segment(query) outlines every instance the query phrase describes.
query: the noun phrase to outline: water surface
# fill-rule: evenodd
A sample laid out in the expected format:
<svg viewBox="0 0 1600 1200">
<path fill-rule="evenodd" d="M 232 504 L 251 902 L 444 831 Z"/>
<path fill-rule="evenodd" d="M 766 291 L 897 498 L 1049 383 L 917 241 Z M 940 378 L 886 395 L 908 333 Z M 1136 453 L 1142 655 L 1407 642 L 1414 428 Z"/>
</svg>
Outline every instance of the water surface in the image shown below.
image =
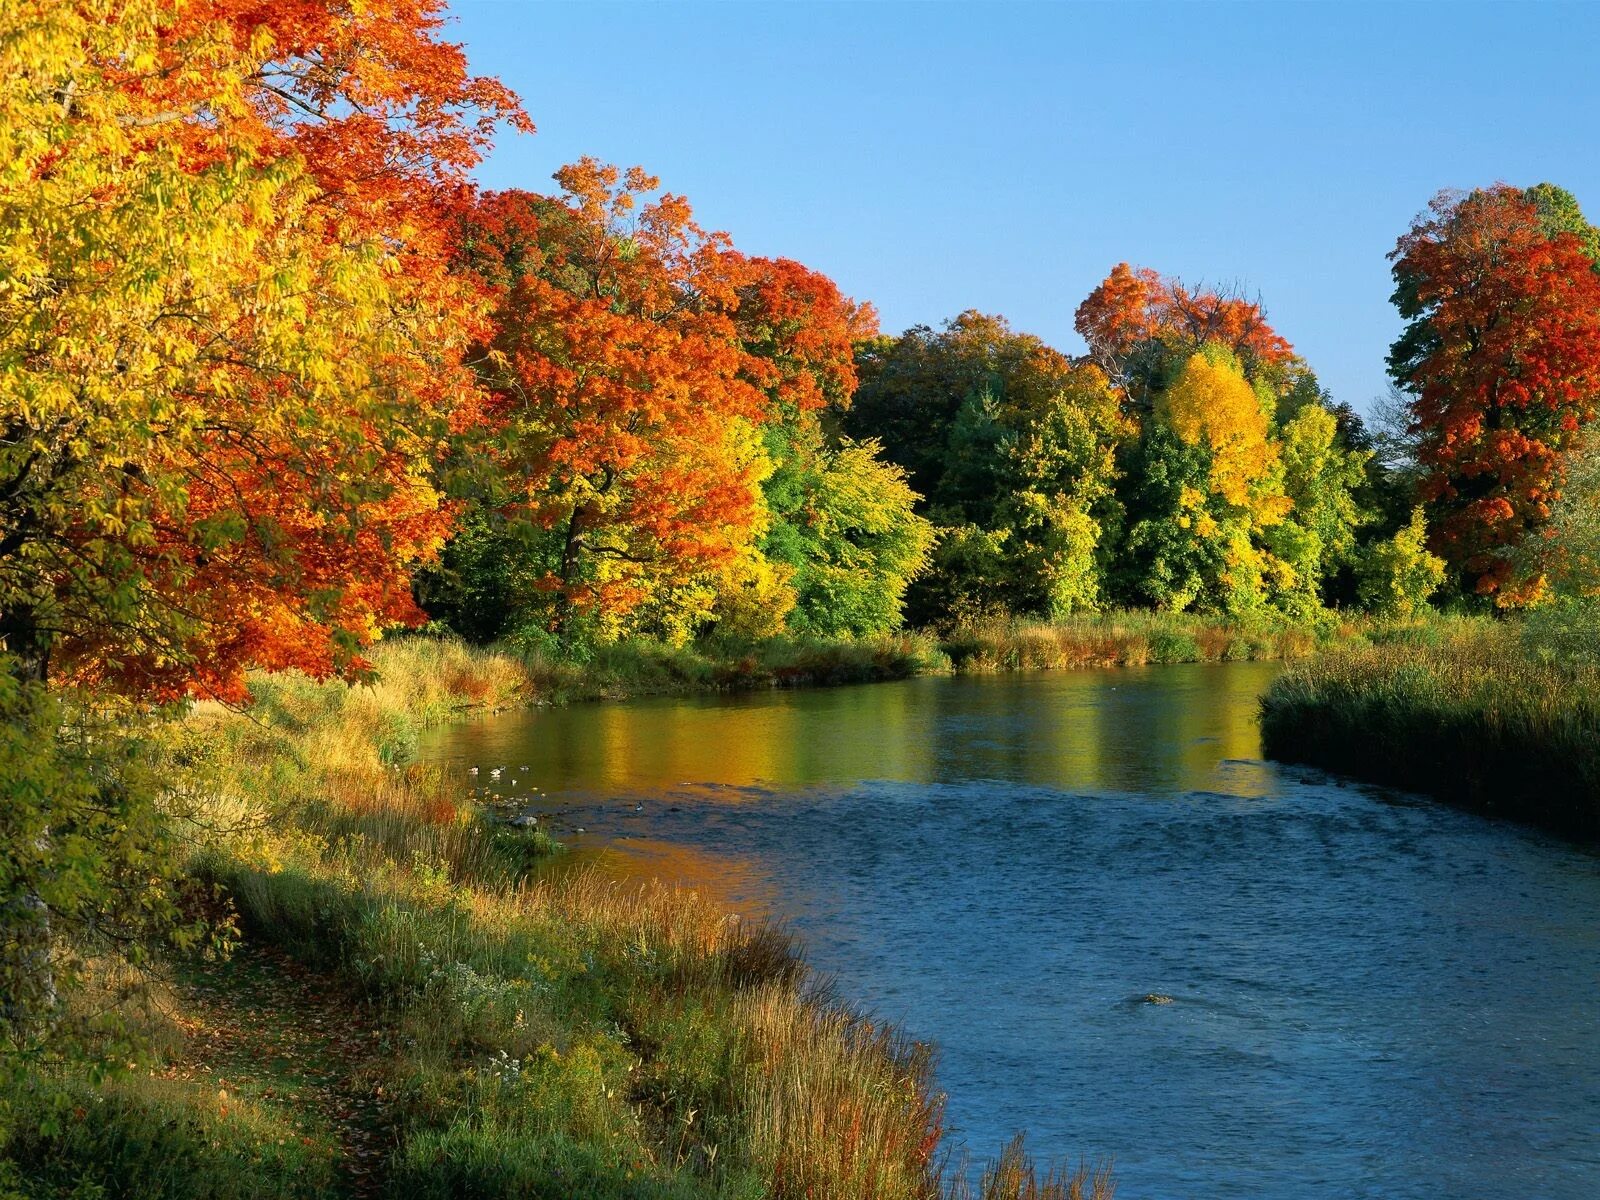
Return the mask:
<svg viewBox="0 0 1600 1200">
<path fill-rule="evenodd" d="M 1600 1197 L 1600 859 L 1591 850 L 1416 799 L 1260 762 L 1254 700 L 1276 669 L 1264 663 L 920 680 L 858 688 L 595 705 L 513 714 L 437 732 L 426 754 L 504 770 L 502 791 L 522 793 L 582 862 L 688 882 L 739 909 L 788 919 L 843 993 L 938 1043 L 951 1124 L 979 1156 L 1024 1127 L 1036 1152 L 1115 1159 L 1121 1197 L 1582 1198 Z"/>
</svg>

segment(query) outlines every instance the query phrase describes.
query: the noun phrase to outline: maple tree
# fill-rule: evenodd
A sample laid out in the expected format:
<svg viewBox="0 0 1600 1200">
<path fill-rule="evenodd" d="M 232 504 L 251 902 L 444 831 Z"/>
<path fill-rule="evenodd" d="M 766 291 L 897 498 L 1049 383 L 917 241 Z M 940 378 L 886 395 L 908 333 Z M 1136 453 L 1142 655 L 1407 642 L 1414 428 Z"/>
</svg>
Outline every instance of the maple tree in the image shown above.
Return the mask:
<svg viewBox="0 0 1600 1200">
<path fill-rule="evenodd" d="M 1096 286 L 1075 311 L 1075 327 L 1088 345 L 1090 357 L 1117 383 L 1127 386 L 1131 359 L 1144 344 L 1160 343 L 1162 357 L 1185 357 L 1208 343 L 1226 346 L 1244 365 L 1252 379 L 1258 368 L 1282 369 L 1295 358 L 1291 345 L 1269 325 L 1260 303 L 1222 289 L 1190 287 L 1145 268 L 1135 269 L 1125 262 L 1114 267 L 1106 279 Z"/>
<path fill-rule="evenodd" d="M 481 314 L 477 288 L 451 274 L 444 216 L 471 194 L 466 176 L 498 118 L 526 124 L 508 92 L 467 74 L 461 50 L 438 41 L 439 5 L 428 0 L 377 0 L 357 6 L 200 0 L 88 0 L 0 7 L 0 662 L 1 772 L 10 786 L 0 823 L 0 1021 L 18 1041 L 58 1028 L 58 988 L 75 974 L 58 936 L 135 953 L 146 938 L 192 939 L 175 892 L 182 845 L 151 761 L 149 703 L 193 695 L 243 701 L 247 666 L 360 672 L 359 648 L 389 624 L 422 619 L 408 592 L 410 565 L 442 542 L 450 516 L 430 478 L 437 449 L 451 422 L 470 418 L 476 388 L 461 355 Z"/>
<path fill-rule="evenodd" d="M 1390 374 L 1408 395 L 1421 468 L 1420 496 L 1431 506 L 1435 547 L 1474 590 L 1505 607 L 1536 600 L 1543 587 L 1540 571 L 1519 567 L 1518 546 L 1546 520 L 1563 484 L 1563 457 L 1579 431 L 1594 418 L 1600 391 L 1600 279 L 1580 234 L 1549 220 L 1549 195 L 1500 185 L 1467 193 L 1440 192 L 1392 252 L 1396 304 L 1408 324 L 1389 354 Z"/>
<path fill-rule="evenodd" d="M 725 235 L 707 233 L 694 223 L 689 206 L 637 167 L 626 171 L 585 159 L 556 173 L 564 192 L 555 198 L 515 191 L 483 196 L 462 235 L 464 262 L 496 291 L 494 330 L 477 362 L 491 394 L 485 409 L 509 502 L 544 533 L 535 587 L 551 598 L 548 626 L 560 634 L 578 617 L 605 623 L 610 637 L 681 589 L 701 592 L 703 577 L 733 566 L 760 533 L 764 519 L 759 485 L 771 467 L 755 429 L 768 415 L 768 398 L 757 381 L 794 389 L 795 404 L 811 403 L 808 381 L 742 349 L 735 320 L 741 287 L 753 281 Z"/>
</svg>

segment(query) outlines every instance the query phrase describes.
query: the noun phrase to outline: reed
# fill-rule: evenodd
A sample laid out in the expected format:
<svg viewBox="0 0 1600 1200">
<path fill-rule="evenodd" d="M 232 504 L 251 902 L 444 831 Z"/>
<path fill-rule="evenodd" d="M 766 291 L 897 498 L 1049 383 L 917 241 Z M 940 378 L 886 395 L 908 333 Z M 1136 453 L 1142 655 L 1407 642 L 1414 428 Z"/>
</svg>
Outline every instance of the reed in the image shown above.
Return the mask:
<svg viewBox="0 0 1600 1200">
<path fill-rule="evenodd" d="M 1049 623 L 1008 619 L 959 628 L 946 635 L 939 644 L 957 672 L 968 673 L 1042 669 L 1056 670 L 1172 663 L 1303 658 L 1329 640 L 1354 634 L 1354 626 L 1331 624 L 1323 627 L 1281 625 L 1265 622 L 1247 625 L 1198 615 L 1140 611 L 1128 611 L 1076 616 Z"/>
<path fill-rule="evenodd" d="M 1540 656 L 1514 621 L 1455 620 L 1396 630 L 1379 640 L 1330 652 L 1283 673 L 1261 700 L 1263 748 L 1270 758 L 1307 764 L 1432 795 L 1446 802 L 1584 837 L 1600 836 L 1600 669 L 1591 663 Z"/>
</svg>

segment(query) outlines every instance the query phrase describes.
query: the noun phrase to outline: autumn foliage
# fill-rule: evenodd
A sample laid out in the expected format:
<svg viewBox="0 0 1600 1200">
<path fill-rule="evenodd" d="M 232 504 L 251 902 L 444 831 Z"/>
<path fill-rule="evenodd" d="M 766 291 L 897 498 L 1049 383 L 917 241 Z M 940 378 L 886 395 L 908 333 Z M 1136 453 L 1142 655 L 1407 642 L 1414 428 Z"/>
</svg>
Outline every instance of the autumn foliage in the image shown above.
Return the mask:
<svg viewBox="0 0 1600 1200">
<path fill-rule="evenodd" d="M 1437 546 L 1477 590 L 1513 604 L 1538 596 L 1540 572 L 1520 547 L 1546 520 L 1600 383 L 1600 279 L 1590 267 L 1597 236 L 1560 188 L 1497 188 L 1441 199 L 1396 248 L 1397 299 L 1411 323 L 1392 360 L 1419 438 L 1420 496 L 1375 491 L 1359 421 L 1332 403 L 1256 299 L 1119 263 L 1075 311 L 1089 353 L 1079 360 L 980 312 L 883 339 L 872 313 L 815 270 L 783 257 L 747 257 L 645 172 L 584 159 L 557 172 L 555 189 L 479 194 L 468 177 L 498 126 L 530 127 L 509 91 L 469 72 L 436 0 L 380 0 L 356 6 L 230 0 L 8 8 L 0 99 L 0 319 L 0 634 L 19 678 L 54 676 L 151 699 L 198 693 L 239 700 L 246 666 L 360 672 L 360 649 L 393 625 L 420 622 L 418 566 L 460 601 L 507 614 L 474 627 L 492 636 L 527 628 L 566 642 L 646 634 L 681 641 L 704 632 L 883 632 L 908 598 L 930 620 L 999 609 L 1061 614 L 1112 602 L 1304 613 L 1358 597 L 1363 523 L 1398 537 L 1420 497 Z M 935 577 L 907 592 L 932 557 Z"/>
<path fill-rule="evenodd" d="M 497 289 L 494 336 L 481 360 L 501 470 L 536 523 L 558 535 L 542 584 L 557 595 L 562 616 L 574 606 L 623 618 L 656 592 L 723 565 L 757 522 L 761 465 L 750 430 L 762 418 L 766 400 L 738 343 L 734 321 L 744 266 L 723 237 L 700 230 L 680 196 L 652 195 L 659 183 L 636 168 L 626 173 L 588 159 L 557 174 L 564 193 L 553 198 L 515 192 L 484 197 L 463 240 L 469 264 Z"/>
<path fill-rule="evenodd" d="M 460 354 L 480 312 L 476 290 L 450 273 L 441 218 L 469 195 L 466 177 L 496 120 L 525 121 L 506 90 L 468 75 L 461 50 L 438 41 L 438 4 L 385 0 L 352 10 L 319 4 L 135 3 L 10 6 L 1 18 L 0 153 L 0 381 L 0 603 L 7 649 L 36 677 L 53 665 L 78 679 L 156 698 L 186 691 L 237 698 L 246 665 L 295 666 L 320 674 L 345 665 L 385 624 L 421 619 L 409 596 L 409 566 L 443 541 L 449 517 L 429 477 L 436 445 L 453 412 L 472 405 L 473 383 Z"/>
<path fill-rule="evenodd" d="M 1096 286 L 1075 311 L 1075 327 L 1089 346 L 1089 355 L 1113 376 L 1119 375 L 1129 353 L 1143 342 L 1158 340 L 1193 351 L 1209 343 L 1222 345 L 1239 358 L 1271 366 L 1286 364 L 1293 356 L 1292 345 L 1271 327 L 1259 302 L 1215 288 L 1191 287 L 1146 268 L 1135 269 L 1125 262 L 1114 267 L 1106 279 Z"/>
<path fill-rule="evenodd" d="M 1422 496 L 1440 516 L 1435 528 L 1437 546 L 1477 592 L 1494 596 L 1497 604 L 1514 605 L 1536 598 L 1542 585 L 1537 571 L 1518 570 L 1516 551 L 1528 532 L 1546 521 L 1562 487 L 1564 454 L 1580 429 L 1594 418 L 1600 393 L 1600 279 L 1578 233 L 1548 228 L 1529 193 L 1499 185 L 1467 194 L 1441 193 L 1399 241 L 1393 254 L 1397 306 L 1411 322 L 1390 356 L 1391 371 L 1410 396 L 1414 426 L 1421 436 Z"/>
</svg>

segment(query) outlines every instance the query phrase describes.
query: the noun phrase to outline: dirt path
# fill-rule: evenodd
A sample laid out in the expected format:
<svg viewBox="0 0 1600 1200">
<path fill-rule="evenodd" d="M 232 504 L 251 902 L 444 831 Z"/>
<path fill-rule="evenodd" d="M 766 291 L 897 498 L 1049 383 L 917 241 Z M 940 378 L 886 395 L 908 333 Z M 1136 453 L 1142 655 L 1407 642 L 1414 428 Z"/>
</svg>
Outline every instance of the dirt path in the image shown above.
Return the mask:
<svg viewBox="0 0 1600 1200">
<path fill-rule="evenodd" d="M 347 1182 L 347 1195 L 364 1198 L 382 1195 L 386 1162 L 396 1143 L 387 1100 L 380 1085 L 381 1031 L 366 1009 L 329 978 L 310 971 L 276 950 L 241 944 L 229 962 L 190 970 L 173 985 L 180 1004 L 176 1019 L 185 1036 L 185 1052 L 162 1072 L 167 1077 L 214 1084 L 219 1091 L 247 1098 L 291 1114 L 305 1136 L 330 1139 L 339 1151 L 338 1169 Z"/>
</svg>

